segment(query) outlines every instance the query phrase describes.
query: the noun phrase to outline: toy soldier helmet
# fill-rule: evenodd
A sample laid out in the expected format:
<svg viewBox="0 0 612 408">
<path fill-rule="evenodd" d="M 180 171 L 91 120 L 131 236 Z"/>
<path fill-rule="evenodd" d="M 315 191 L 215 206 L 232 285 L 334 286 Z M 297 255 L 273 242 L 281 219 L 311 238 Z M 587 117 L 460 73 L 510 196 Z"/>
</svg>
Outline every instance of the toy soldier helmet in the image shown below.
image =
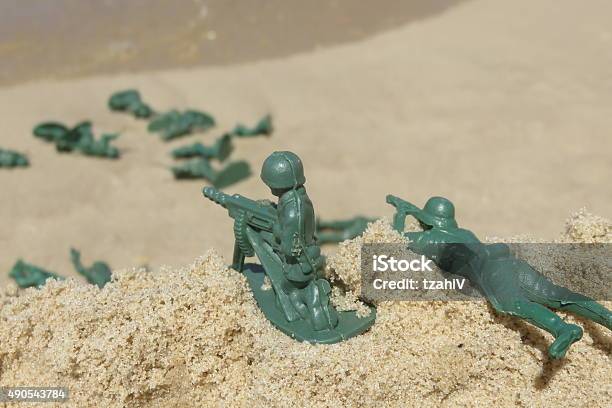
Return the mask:
<svg viewBox="0 0 612 408">
<path fill-rule="evenodd" d="M 298 187 L 304 184 L 306 180 L 304 174 L 303 165 L 300 158 L 294 153 L 287 151 L 282 151 L 273 153 L 267 157 L 263 164 L 261 172 L 261 178 L 266 185 L 272 189 L 286 189 Z"/>
<path fill-rule="evenodd" d="M 433 197 L 428 200 L 423 210 L 414 216 L 424 224 L 440 228 L 457 228 L 457 223 L 455 219 L 455 209 L 453 203 L 447 199 L 442 197 Z"/>
</svg>

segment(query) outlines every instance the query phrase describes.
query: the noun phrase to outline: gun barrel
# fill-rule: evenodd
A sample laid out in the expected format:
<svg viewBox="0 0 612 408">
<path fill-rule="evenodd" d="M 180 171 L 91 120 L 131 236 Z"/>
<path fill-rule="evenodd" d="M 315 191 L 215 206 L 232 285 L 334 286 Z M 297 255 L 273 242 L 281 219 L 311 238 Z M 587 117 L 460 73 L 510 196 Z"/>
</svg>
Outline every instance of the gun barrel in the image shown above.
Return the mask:
<svg viewBox="0 0 612 408">
<path fill-rule="evenodd" d="M 390 194 L 386 196 L 386 202 L 395 206 L 400 206 L 411 205 L 411 204 L 397 196 Z"/>
<path fill-rule="evenodd" d="M 391 204 L 397 208 L 407 212 L 419 212 L 420 210 L 418 207 L 411 203 L 396 196 L 390 194 L 386 196 L 386 202 L 390 204 Z"/>
<path fill-rule="evenodd" d="M 386 202 L 391 204 L 392 203 L 397 203 L 398 201 L 402 201 L 400 198 L 394 195 L 390 194 L 389 193 L 386 197 Z"/>
<path fill-rule="evenodd" d="M 203 195 L 207 198 L 216 203 L 224 207 L 225 209 L 227 200 L 230 196 L 224 193 L 213 187 L 204 187 L 203 191 Z"/>
</svg>

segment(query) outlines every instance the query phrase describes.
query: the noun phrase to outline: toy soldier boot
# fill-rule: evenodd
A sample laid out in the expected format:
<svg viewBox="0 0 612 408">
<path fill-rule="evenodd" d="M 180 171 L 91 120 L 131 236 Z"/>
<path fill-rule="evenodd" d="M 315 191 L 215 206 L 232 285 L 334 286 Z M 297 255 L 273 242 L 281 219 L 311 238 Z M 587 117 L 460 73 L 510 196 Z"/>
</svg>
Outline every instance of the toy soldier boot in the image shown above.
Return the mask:
<svg viewBox="0 0 612 408">
<path fill-rule="evenodd" d="M 306 300 L 311 316 L 311 320 L 316 331 L 317 330 L 332 329 L 338 325 L 338 314 L 331 304 L 329 296 L 331 292 L 331 288 L 328 281 L 322 279 L 318 279 L 310 283 L 306 291 Z"/>
<path fill-rule="evenodd" d="M 527 297 L 531 300 L 557 310 L 569 311 L 587 319 L 591 320 L 611 330 L 612 330 L 612 312 L 594 300 L 584 295 L 572 291 L 564 287 L 558 286 L 548 280 L 545 284 L 540 286 L 537 292 L 528 288 L 523 288 L 527 294 Z"/>
<path fill-rule="evenodd" d="M 295 308 L 305 320 L 309 321 L 315 331 L 328 330 L 335 328 L 338 323 L 338 313 L 330 303 L 329 295 L 331 292 L 331 288 L 328 282 L 323 279 L 311 280 L 305 288 L 293 290 L 290 295 L 292 301 Z"/>
<path fill-rule="evenodd" d="M 579 326 L 573 324 L 569 324 L 562 320 L 559 316 L 549 309 L 542 305 L 528 300 L 516 299 L 509 301 L 502 301 L 500 305 L 492 303 L 498 312 L 519 317 L 540 328 L 547 331 L 555 337 L 555 341 L 549 346 L 548 353 L 551 358 L 556 359 L 563 358 L 571 345 L 575 342 L 581 339 L 583 332 Z"/>
</svg>

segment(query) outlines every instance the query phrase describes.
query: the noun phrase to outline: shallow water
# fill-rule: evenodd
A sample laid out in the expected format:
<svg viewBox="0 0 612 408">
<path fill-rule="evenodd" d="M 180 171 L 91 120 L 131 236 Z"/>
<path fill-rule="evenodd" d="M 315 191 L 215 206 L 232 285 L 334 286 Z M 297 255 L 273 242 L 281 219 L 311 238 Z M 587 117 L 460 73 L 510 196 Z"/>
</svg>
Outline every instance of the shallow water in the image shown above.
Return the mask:
<svg viewBox="0 0 612 408">
<path fill-rule="evenodd" d="M 70 77 L 88 75 L 104 72 L 135 71 L 185 66 L 231 64 L 292 54 L 338 43 L 358 40 L 383 31 L 442 12 L 449 7 L 465 0 L 380 0 L 376 2 L 360 2 L 352 0 L 315 0 L 311 1 L 289 0 L 183 0 L 179 1 L 157 0 L 2 0 L 0 7 L 0 85 L 48 77 Z"/>
</svg>

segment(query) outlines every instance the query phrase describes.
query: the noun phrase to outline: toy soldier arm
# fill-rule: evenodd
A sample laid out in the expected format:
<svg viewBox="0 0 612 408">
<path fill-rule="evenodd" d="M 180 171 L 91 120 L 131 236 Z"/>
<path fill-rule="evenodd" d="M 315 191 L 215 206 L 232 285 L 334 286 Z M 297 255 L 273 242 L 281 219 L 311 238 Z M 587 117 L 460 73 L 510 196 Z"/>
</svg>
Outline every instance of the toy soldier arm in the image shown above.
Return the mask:
<svg viewBox="0 0 612 408">
<path fill-rule="evenodd" d="M 387 195 L 386 200 L 387 202 L 396 208 L 396 212 L 393 218 L 393 228 L 401 233 L 404 231 L 405 225 L 405 220 L 406 216 L 419 211 L 418 207 L 396 196 L 392 195 Z"/>
<path fill-rule="evenodd" d="M 278 231 L 280 242 L 280 251 L 284 254 L 286 259 L 295 257 L 300 254 L 302 248 L 299 244 L 300 230 L 300 215 L 297 206 L 293 203 L 289 203 L 282 207 L 279 214 L 280 227 Z"/>
<path fill-rule="evenodd" d="M 271 236 L 274 226 L 277 222 L 277 211 L 273 206 L 252 200 L 237 194 L 233 195 L 226 194 L 212 187 L 205 187 L 203 191 L 203 195 L 212 201 L 227 209 L 230 217 L 234 219 L 234 227 L 235 243 L 233 261 L 233 267 L 241 272 L 245 256 L 253 256 L 254 250 L 247 236 L 247 226 L 263 235 Z"/>
</svg>

